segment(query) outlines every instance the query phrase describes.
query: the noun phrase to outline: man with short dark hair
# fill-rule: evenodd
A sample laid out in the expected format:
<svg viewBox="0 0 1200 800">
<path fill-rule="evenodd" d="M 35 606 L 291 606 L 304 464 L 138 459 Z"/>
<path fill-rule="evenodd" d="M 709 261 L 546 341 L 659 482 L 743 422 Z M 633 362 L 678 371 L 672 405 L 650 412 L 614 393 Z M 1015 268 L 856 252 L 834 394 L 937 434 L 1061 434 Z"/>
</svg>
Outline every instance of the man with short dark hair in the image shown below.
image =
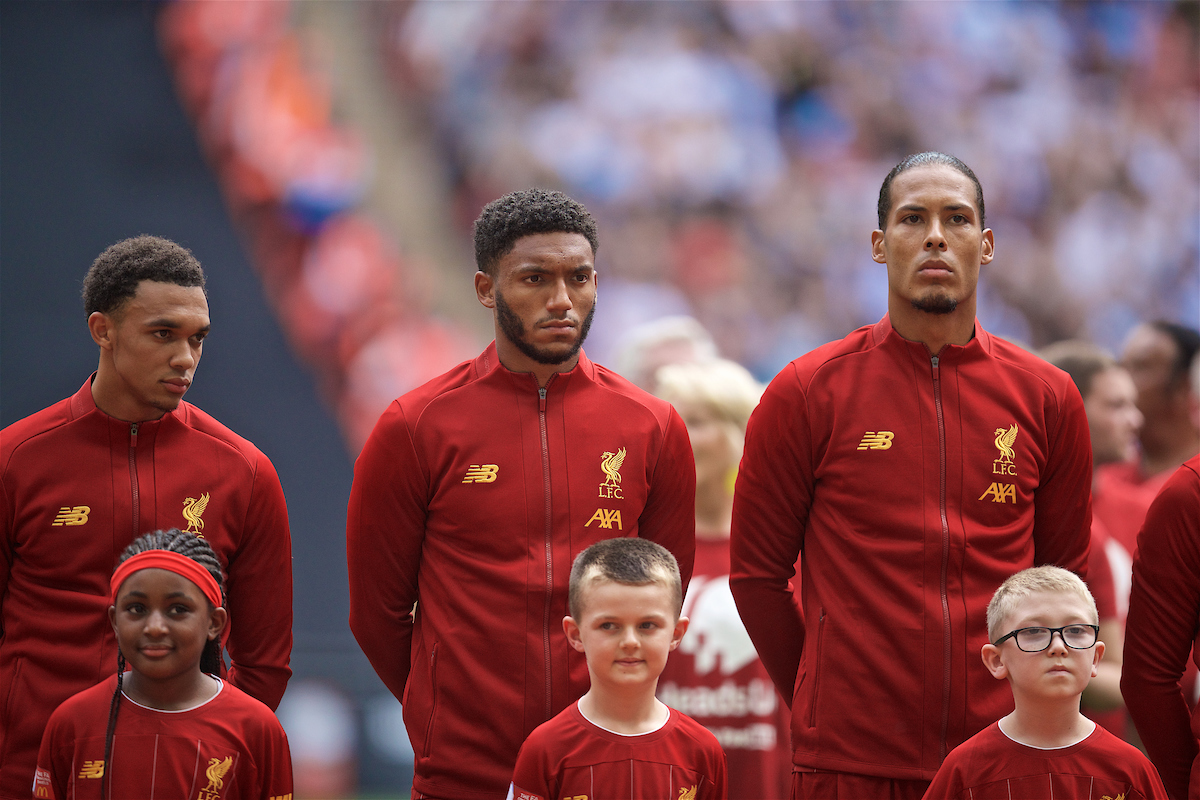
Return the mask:
<svg viewBox="0 0 1200 800">
<path fill-rule="evenodd" d="M 879 196 L 879 228 L 871 234 L 872 258 L 887 267 L 889 313 L 881 320 L 791 362 L 772 382 L 750 420 L 733 509 L 731 590 L 761 658 L 792 711 L 794 798 L 920 798 L 948 751 L 1013 709 L 1011 695 L 977 664 L 986 633 L 985 611 L 995 588 L 1013 572 L 1033 565 L 1056 564 L 1085 575 L 1088 551 L 1091 456 L 1082 401 L 1066 374 L 982 329 L 975 316 L 980 269 L 994 258 L 993 232 L 986 227 L 980 182 L 962 161 L 939 152 L 907 157 L 887 176 Z M 798 607 L 790 583 L 800 554 L 802 603 Z"/>
<path fill-rule="evenodd" d="M 686 428 L 670 406 L 588 359 L 582 349 L 596 301 L 596 224 L 582 205 L 558 192 L 534 189 L 510 194 L 486 206 L 475 226 L 477 300 L 492 312 L 496 340 L 479 356 L 397 399 L 381 417 L 356 463 L 347 527 L 352 631 L 380 677 L 404 706 L 404 719 L 417 757 L 413 798 L 504 798 L 521 744 L 531 731 L 580 697 L 590 685 L 586 664 L 560 633 L 573 557 L 596 540 L 635 535 L 661 544 L 675 555 L 686 582 L 693 566 L 695 472 Z"/>
<path fill-rule="evenodd" d="M 292 605 L 290 536 L 283 493 L 273 466 L 255 447 L 183 399 L 193 379 L 210 326 L 204 271 L 189 250 L 160 237 L 140 236 L 113 244 L 97 258 L 84 281 L 83 296 L 89 330 L 99 349 L 99 367 L 75 395 L 3 429 L 0 440 L 0 798 L 29 798 L 41 736 L 50 714 L 66 698 L 107 678 L 116 659 L 116 644 L 108 622 L 109 580 L 120 553 L 133 539 L 148 531 L 178 527 L 205 537 L 227 571 L 229 681 L 274 709 L 278 705 L 290 675 Z"/>
</svg>

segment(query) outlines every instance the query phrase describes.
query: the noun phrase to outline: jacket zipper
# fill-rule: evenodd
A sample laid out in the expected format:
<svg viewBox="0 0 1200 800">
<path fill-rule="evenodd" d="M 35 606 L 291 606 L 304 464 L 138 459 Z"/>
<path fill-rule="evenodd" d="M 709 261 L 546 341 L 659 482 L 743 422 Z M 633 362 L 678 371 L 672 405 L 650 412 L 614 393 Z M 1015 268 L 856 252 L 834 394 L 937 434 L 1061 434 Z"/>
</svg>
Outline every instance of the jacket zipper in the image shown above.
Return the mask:
<svg viewBox="0 0 1200 800">
<path fill-rule="evenodd" d="M 943 713 L 941 737 L 939 743 L 939 760 L 944 760 L 947 754 L 947 745 L 951 692 L 951 625 L 948 598 L 948 567 L 950 542 L 947 505 L 947 461 L 944 417 L 941 399 L 939 360 L 938 356 L 931 355 L 932 374 L 939 443 L 939 505 L 942 533 L 942 556 L 940 580 L 940 595 L 943 617 Z"/>
<path fill-rule="evenodd" d="M 133 511 L 132 518 L 133 538 L 135 539 L 139 536 L 140 514 L 140 501 L 136 457 L 137 447 L 138 423 L 132 423 L 130 430 L 129 462 L 131 483 L 132 505 Z"/>
<path fill-rule="evenodd" d="M 552 717 L 552 678 L 551 630 L 550 630 L 553 590 L 552 521 L 550 464 L 546 418 L 547 392 L 546 387 L 539 387 L 539 418 L 544 486 L 546 580 L 543 628 L 544 659 L 546 690 L 545 720 Z"/>
</svg>

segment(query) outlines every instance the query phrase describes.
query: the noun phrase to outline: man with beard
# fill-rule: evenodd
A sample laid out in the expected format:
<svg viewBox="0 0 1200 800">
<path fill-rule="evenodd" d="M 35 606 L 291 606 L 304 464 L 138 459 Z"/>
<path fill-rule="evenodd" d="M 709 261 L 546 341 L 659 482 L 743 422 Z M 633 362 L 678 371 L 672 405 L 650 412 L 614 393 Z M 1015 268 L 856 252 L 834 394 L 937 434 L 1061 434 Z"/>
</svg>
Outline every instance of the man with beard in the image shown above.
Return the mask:
<svg viewBox="0 0 1200 800">
<path fill-rule="evenodd" d="M 561 634 L 571 565 L 576 554 L 601 539 L 634 535 L 655 541 L 674 553 L 686 585 L 693 565 L 695 471 L 686 428 L 671 406 L 589 360 L 581 349 L 596 303 L 596 222 L 582 205 L 560 193 L 533 189 L 509 194 L 487 205 L 475 223 L 476 299 L 493 313 L 495 340 L 481 355 L 397 399 L 381 417 L 357 461 L 347 526 L 352 631 L 380 677 L 401 703 L 416 757 L 413 798 L 504 798 L 520 745 L 531 731 L 579 698 L 590 686 L 586 663 Z"/>
<path fill-rule="evenodd" d="M 882 320 L 795 360 L 774 379 L 750 420 L 733 508 L 731 588 L 745 625 L 778 689 L 792 707 L 793 796 L 807 798 L 920 798 L 948 751 L 1012 710 L 1012 695 L 979 664 L 989 598 L 1006 577 L 1026 567 L 1053 563 L 1084 575 L 1088 556 L 1091 455 L 1087 422 L 1079 393 L 1064 372 L 983 330 L 975 317 L 979 270 L 994 259 L 993 232 L 985 227 L 983 193 L 973 172 L 961 160 L 938 152 L 909 156 L 892 170 L 881 187 L 871 257 L 888 268 L 888 313 Z M 800 555 L 802 602 L 795 601 L 790 583 Z"/>
</svg>

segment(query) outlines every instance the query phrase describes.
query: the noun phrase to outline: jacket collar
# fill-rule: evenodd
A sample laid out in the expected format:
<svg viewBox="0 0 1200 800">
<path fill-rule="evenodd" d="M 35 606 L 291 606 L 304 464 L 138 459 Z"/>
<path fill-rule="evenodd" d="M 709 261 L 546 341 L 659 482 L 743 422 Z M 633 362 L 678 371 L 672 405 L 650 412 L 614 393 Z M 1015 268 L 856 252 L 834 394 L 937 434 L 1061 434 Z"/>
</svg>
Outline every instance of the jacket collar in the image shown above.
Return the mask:
<svg viewBox="0 0 1200 800">
<path fill-rule="evenodd" d="M 899 335 L 891 325 L 889 317 L 886 313 L 881 320 L 872 326 L 871 336 L 873 344 L 903 347 L 916 357 L 927 358 L 934 355 L 924 343 L 908 340 Z M 993 348 L 992 335 L 984 330 L 977 317 L 974 321 L 974 335 L 966 345 L 945 345 L 938 355 L 940 359 L 952 359 L 969 357 L 977 355 L 991 355 Z"/>
<path fill-rule="evenodd" d="M 89 414 L 96 414 L 98 419 L 106 420 L 110 425 L 124 429 L 129 427 L 132 423 L 125 421 L 119 420 L 104 412 L 96 405 L 91 390 L 92 383 L 96 376 L 94 371 L 85 381 L 81 388 L 70 398 L 70 414 L 72 419 L 79 419 Z M 186 407 L 183 401 L 175 411 L 168 411 L 159 419 L 138 422 L 139 430 L 153 429 L 161 423 Z"/>
<path fill-rule="evenodd" d="M 536 384 L 536 378 L 530 373 L 520 373 L 509 370 L 501 364 L 494 339 L 489 345 L 474 361 L 476 374 L 479 378 L 498 372 L 508 375 L 515 381 L 527 380 Z M 579 361 L 573 369 L 567 372 L 557 374 L 549 384 L 557 385 L 562 384 L 571 377 L 577 375 L 582 375 L 588 380 L 595 380 L 595 365 L 587 356 L 582 348 L 579 353 Z"/>
</svg>

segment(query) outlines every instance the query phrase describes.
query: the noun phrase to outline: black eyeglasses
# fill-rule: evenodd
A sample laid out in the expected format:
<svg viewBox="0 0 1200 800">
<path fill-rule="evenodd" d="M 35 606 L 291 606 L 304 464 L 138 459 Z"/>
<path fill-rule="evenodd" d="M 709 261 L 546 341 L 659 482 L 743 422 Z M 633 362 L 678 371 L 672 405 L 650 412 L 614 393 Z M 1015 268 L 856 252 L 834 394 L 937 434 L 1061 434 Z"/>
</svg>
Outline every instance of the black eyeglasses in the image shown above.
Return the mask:
<svg viewBox="0 0 1200 800">
<path fill-rule="evenodd" d="M 1075 624 L 1057 628 L 1039 627 L 1028 627 L 1015 630 L 997 640 L 993 645 L 998 646 L 1009 638 L 1014 638 L 1019 649 L 1025 652 L 1040 652 L 1050 647 L 1055 633 L 1059 633 L 1065 645 L 1073 649 L 1087 649 L 1093 647 L 1098 639 L 1099 626 L 1088 624 Z"/>
</svg>

